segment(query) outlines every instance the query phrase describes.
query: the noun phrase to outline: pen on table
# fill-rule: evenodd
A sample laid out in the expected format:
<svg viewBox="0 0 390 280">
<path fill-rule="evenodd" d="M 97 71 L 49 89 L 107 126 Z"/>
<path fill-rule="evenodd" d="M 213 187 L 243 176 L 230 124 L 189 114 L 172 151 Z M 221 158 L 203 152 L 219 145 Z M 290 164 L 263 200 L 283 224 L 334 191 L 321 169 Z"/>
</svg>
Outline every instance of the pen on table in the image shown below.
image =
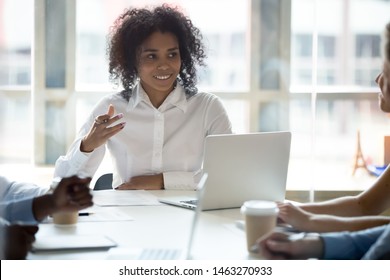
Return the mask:
<svg viewBox="0 0 390 280">
<path fill-rule="evenodd" d="M 82 216 L 88 216 L 93 214 L 94 213 L 84 212 L 79 212 L 79 214 L 77 215 Z"/>
</svg>

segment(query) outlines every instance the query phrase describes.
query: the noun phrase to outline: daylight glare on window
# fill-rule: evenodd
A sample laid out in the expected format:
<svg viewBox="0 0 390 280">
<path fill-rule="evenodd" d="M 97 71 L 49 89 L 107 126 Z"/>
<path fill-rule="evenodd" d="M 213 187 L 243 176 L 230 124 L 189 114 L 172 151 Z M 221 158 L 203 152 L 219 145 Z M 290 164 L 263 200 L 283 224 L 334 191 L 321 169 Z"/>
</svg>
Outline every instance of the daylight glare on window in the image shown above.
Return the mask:
<svg viewBox="0 0 390 280">
<path fill-rule="evenodd" d="M 374 80 L 382 68 L 382 36 L 385 24 L 390 20 L 390 0 L 126 0 L 77 0 L 73 1 L 53 0 L 0 0 L 0 155 L 0 165 L 32 164 L 33 168 L 46 167 L 51 171 L 58 156 L 64 154 L 92 109 L 103 96 L 121 90 L 121 85 L 109 80 L 107 49 L 108 34 L 115 20 L 126 8 L 152 6 L 167 3 L 183 10 L 202 33 L 207 54 L 206 67 L 198 69 L 198 90 L 213 93 L 221 99 L 231 120 L 234 132 L 243 133 L 288 130 L 293 133 L 287 190 L 362 190 L 375 178 L 366 172 L 358 172 L 352 177 L 352 165 L 356 154 L 357 132 L 359 132 L 362 151 L 367 163 L 374 166 L 384 164 L 384 136 L 388 134 L 389 119 L 378 107 L 377 96 L 379 89 Z"/>
</svg>

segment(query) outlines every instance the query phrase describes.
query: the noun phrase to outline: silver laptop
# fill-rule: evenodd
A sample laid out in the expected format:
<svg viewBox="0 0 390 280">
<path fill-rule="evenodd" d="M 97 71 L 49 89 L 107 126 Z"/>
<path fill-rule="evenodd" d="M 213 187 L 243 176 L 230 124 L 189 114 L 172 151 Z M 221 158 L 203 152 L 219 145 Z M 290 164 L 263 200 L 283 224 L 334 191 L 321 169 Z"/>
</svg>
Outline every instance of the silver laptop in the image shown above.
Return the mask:
<svg viewBox="0 0 390 280">
<path fill-rule="evenodd" d="M 160 199 L 159 201 L 165 203 L 188 208 L 194 208 L 200 205 L 202 210 L 210 210 L 241 207 L 244 201 L 256 199 L 260 200 L 283 201 L 285 196 L 291 141 L 291 132 L 281 131 L 283 132 L 266 132 L 260 133 L 238 134 L 211 135 L 206 137 L 203 167 L 203 172 L 209 174 L 204 187 L 201 202 L 193 198 L 177 197 Z"/>
</svg>

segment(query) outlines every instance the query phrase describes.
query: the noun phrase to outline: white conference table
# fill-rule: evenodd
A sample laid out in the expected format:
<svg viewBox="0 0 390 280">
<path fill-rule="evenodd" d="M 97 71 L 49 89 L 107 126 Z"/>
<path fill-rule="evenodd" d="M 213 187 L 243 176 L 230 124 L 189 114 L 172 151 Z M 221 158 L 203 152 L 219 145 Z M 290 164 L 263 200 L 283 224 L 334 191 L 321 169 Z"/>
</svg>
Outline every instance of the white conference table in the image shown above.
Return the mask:
<svg viewBox="0 0 390 280">
<path fill-rule="evenodd" d="M 133 220 L 121 221 L 78 222 L 74 227 L 59 227 L 51 223 L 40 224 L 36 239 L 40 240 L 46 236 L 85 235 L 95 234 L 104 235 L 115 241 L 118 246 L 113 251 L 105 250 L 82 250 L 60 251 L 28 253 L 27 259 L 54 259 L 58 260 L 71 259 L 75 260 L 82 259 L 97 260 L 117 258 L 112 252 L 119 251 L 125 252 L 141 248 L 154 248 L 161 249 L 168 248 L 187 250 L 195 211 L 188 209 L 162 204 L 157 205 L 127 206 L 94 206 L 91 211 L 95 210 L 102 211 L 118 211 L 130 216 Z M 206 211 L 200 212 L 197 221 L 190 253 L 191 259 L 206 260 L 243 260 L 252 258 L 246 250 L 245 232 L 236 225 L 237 220 L 242 220 L 240 208 L 232 209 Z M 148 194 L 152 194 L 157 197 L 165 197 L 189 195 L 196 197 L 196 191 L 173 191 L 164 190 L 160 191 L 148 191 Z M 132 258 L 124 254 L 119 258 Z"/>
</svg>

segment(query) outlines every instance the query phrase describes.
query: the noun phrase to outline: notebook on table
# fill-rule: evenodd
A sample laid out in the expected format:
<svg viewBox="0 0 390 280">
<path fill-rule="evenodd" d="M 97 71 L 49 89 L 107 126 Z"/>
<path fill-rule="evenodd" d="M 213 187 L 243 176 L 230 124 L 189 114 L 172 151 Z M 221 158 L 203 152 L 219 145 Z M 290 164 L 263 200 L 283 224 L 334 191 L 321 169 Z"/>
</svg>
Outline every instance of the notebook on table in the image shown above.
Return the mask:
<svg viewBox="0 0 390 280">
<path fill-rule="evenodd" d="M 286 184 L 290 154 L 291 138 L 291 133 L 286 131 L 280 132 L 266 132 L 260 133 L 238 134 L 211 135 L 206 137 L 203 167 L 203 172 L 208 174 L 208 178 L 204 185 L 203 196 L 200 202 L 192 197 L 175 197 L 159 199 L 160 202 L 193 209 L 200 205 L 203 210 L 210 210 L 232 208 L 238 208 L 247 200 L 260 200 L 283 201 L 285 197 Z"/>
<path fill-rule="evenodd" d="M 103 250 L 118 246 L 117 245 L 116 242 L 105 236 L 96 234 L 97 235 L 57 235 L 45 236 L 35 241 L 32 245 L 32 252 L 56 251 L 71 250 L 88 250 L 97 249 Z"/>
</svg>

